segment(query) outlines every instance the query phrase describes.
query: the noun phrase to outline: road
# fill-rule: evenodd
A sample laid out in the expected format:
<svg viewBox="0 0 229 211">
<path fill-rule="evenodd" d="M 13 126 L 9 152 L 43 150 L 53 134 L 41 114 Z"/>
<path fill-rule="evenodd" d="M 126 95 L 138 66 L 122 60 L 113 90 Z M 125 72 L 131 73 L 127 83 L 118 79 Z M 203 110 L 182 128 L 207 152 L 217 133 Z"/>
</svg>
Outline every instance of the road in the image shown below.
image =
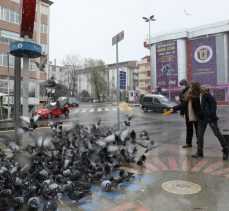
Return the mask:
<svg viewBox="0 0 229 211">
<path fill-rule="evenodd" d="M 138 107 L 132 107 L 132 110 L 121 110 L 120 118 L 122 123 L 126 118 L 127 113 L 133 112 L 134 116 L 130 126 L 136 131 L 138 139 L 141 130 L 145 129 L 155 141 L 155 149 L 146 154 L 147 158 L 144 168 L 140 168 L 135 165 L 126 167 L 126 169 L 135 173 L 136 178 L 135 181 L 121 185 L 117 191 L 109 192 L 103 192 L 97 187 L 93 187 L 92 192 L 94 193 L 90 197 L 80 201 L 81 207 L 85 210 L 108 210 L 113 211 L 124 210 L 165 211 L 177 210 L 180 211 L 198 210 L 223 211 L 229 210 L 228 200 L 229 196 L 229 161 L 221 161 L 222 154 L 220 145 L 208 126 L 205 136 L 204 158 L 199 160 L 191 157 L 192 153 L 196 152 L 196 138 L 194 137 L 193 144 L 193 148 L 183 149 L 182 146 L 185 142 L 185 123 L 178 113 L 165 117 L 160 113 L 149 112 L 145 113 Z M 64 127 L 68 127 L 73 123 L 88 124 L 96 122 L 99 117 L 102 121 L 102 124 L 111 126 L 117 123 L 117 109 L 115 105 L 95 104 L 81 104 L 79 108 L 73 108 L 70 113 L 70 117 L 66 119 L 62 118 L 53 119 L 56 121 L 64 121 Z M 218 112 L 220 129 L 229 129 L 229 107 L 219 107 Z M 39 121 L 43 124 L 49 122 L 47 121 Z M 39 129 L 44 131 L 44 128 Z"/>
</svg>

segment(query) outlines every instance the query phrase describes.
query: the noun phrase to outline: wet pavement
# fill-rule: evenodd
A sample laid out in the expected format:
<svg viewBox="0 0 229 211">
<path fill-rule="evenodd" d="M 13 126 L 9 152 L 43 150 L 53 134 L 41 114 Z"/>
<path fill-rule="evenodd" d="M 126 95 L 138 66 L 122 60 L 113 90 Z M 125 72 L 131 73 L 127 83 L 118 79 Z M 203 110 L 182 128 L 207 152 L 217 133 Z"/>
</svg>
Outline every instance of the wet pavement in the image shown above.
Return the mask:
<svg viewBox="0 0 229 211">
<path fill-rule="evenodd" d="M 86 210 L 108 210 L 113 211 L 136 210 L 168 211 L 175 210 L 184 211 L 195 210 L 224 211 L 229 210 L 229 204 L 228 202 L 229 194 L 228 190 L 229 186 L 229 162 L 221 160 L 221 151 L 218 149 L 204 149 L 205 155 L 204 159 L 195 159 L 191 157 L 192 153 L 196 150 L 192 149 L 182 149 L 181 146 L 174 144 L 158 144 L 157 148 L 147 154 L 147 160 L 143 168 L 133 165 L 123 168 L 135 174 L 135 179 L 125 184 L 112 192 L 103 192 L 98 188 L 93 193 L 85 205 Z M 161 186 L 167 182 L 171 183 L 169 188 L 165 189 Z M 195 186 L 200 186 L 197 191 Z"/>
<path fill-rule="evenodd" d="M 146 153 L 147 160 L 142 168 L 134 164 L 123 168 L 133 173 L 135 178 L 123 184 L 109 192 L 103 192 L 99 186 L 93 186 L 91 195 L 79 201 L 78 207 L 65 205 L 59 210 L 82 210 L 95 211 L 99 210 L 122 211 L 175 211 L 204 210 L 215 211 L 225 211 L 229 210 L 229 161 L 225 161 L 221 160 L 222 154 L 220 146 L 212 131 L 208 127 L 205 134 L 205 144 L 204 153 L 205 157 L 202 159 L 197 159 L 190 157 L 196 150 L 196 138 L 193 139 L 193 148 L 183 149 L 182 146 L 185 142 L 185 126 L 184 119 L 180 118 L 178 113 L 165 117 L 160 114 L 150 112 L 144 113 L 138 108 L 133 108 L 134 112 L 134 118 L 132 122 L 132 126 L 138 134 L 142 129 L 146 129 L 155 141 L 155 149 Z M 112 124 L 115 119 L 115 113 L 107 112 L 83 112 L 87 107 L 75 109 L 69 121 L 72 122 L 80 122 L 85 125 L 88 122 L 93 122 L 99 115 L 103 124 Z M 220 129 L 229 129 L 229 107 L 219 107 L 218 112 Z M 139 157 L 144 151 L 144 149 L 139 149 Z M 121 119 L 125 119 L 125 112 L 121 115 Z M 84 109 L 81 114 L 80 109 Z"/>
<path fill-rule="evenodd" d="M 147 160 L 143 168 L 133 165 L 125 168 L 135 174 L 135 179 L 110 192 L 102 192 L 99 187 L 95 187 L 92 195 L 80 205 L 87 210 L 99 210 L 122 211 L 132 210 L 137 211 L 163 211 L 171 211 L 175 210 L 182 211 L 197 210 L 222 211 L 229 210 L 229 191 L 229 161 L 223 161 L 221 158 L 222 154 L 220 146 L 209 127 L 207 129 L 205 136 L 205 147 L 204 151 L 205 157 L 202 159 L 195 159 L 190 156 L 196 151 L 196 138 L 192 139 L 194 147 L 190 149 L 183 149 L 182 146 L 185 141 L 185 129 L 184 120 L 177 114 L 171 115 L 167 117 L 162 117 L 161 114 L 156 114 L 152 112 L 142 113 L 138 108 L 134 108 L 133 128 L 138 132 L 145 128 L 156 141 L 156 148 L 146 154 Z M 229 108 L 222 107 L 218 109 L 219 125 L 221 129 L 228 129 L 229 125 Z M 166 182 L 170 182 L 170 189 L 163 186 Z"/>
</svg>

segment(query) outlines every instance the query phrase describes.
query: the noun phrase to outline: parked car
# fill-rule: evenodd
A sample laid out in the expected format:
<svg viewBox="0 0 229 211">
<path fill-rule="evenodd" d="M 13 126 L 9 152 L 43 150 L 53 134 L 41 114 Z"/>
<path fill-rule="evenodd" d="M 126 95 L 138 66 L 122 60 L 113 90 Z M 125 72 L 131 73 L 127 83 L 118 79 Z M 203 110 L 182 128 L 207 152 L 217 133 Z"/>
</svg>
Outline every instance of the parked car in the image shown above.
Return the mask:
<svg viewBox="0 0 229 211">
<path fill-rule="evenodd" d="M 78 98 L 72 97 L 59 97 L 58 100 L 59 101 L 67 100 L 65 101 L 68 103 L 69 107 L 79 107 L 79 100 L 76 99 Z"/>
<path fill-rule="evenodd" d="M 59 117 L 61 115 L 65 115 L 65 117 L 69 116 L 69 107 L 67 103 L 65 101 L 61 102 L 58 101 L 56 102 L 45 105 L 42 109 L 39 109 L 33 112 L 33 116 L 39 115 L 39 118 L 47 118 L 51 119 L 53 117 Z"/>
<path fill-rule="evenodd" d="M 150 95 L 145 95 L 142 100 L 142 108 L 144 112 L 147 112 L 148 110 L 152 110 L 156 112 L 156 111 L 160 112 L 164 112 L 168 110 L 172 107 L 176 105 L 177 104 L 170 101 L 169 100 L 169 99 L 162 95 L 156 94 L 148 94 Z"/>
<path fill-rule="evenodd" d="M 78 100 L 74 97 L 69 97 L 68 100 L 69 106 L 72 107 L 79 107 L 79 100 Z"/>
</svg>

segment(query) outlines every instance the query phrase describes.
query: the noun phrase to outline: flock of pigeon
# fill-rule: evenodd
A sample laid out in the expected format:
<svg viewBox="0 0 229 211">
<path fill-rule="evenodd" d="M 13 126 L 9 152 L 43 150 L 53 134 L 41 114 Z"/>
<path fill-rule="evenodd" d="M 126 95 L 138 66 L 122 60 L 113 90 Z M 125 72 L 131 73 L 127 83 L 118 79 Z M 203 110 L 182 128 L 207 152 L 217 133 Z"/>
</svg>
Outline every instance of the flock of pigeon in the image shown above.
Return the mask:
<svg viewBox="0 0 229 211">
<path fill-rule="evenodd" d="M 7 136 L 0 136 L 0 143 L 5 145 L 12 151 L 12 156 L 8 157 L 4 150 L 0 148 L 0 210 L 18 210 L 22 209 L 31 210 L 56 210 L 60 205 L 64 207 L 66 202 L 71 202 L 74 206 L 78 206 L 78 201 L 91 193 L 91 189 L 92 185 L 99 185 L 102 191 L 110 191 L 115 188 L 118 188 L 119 184 L 134 178 L 133 174 L 124 170 L 120 170 L 120 167 L 133 163 L 142 166 L 146 159 L 145 153 L 154 148 L 154 141 L 150 139 L 146 131 L 142 131 L 138 138 L 135 131 L 131 127 L 132 116 L 125 120 L 120 130 L 114 127 L 109 127 L 101 124 L 101 120 L 98 120 L 96 124 L 84 125 L 76 124 L 69 129 L 63 128 L 61 122 L 50 123 L 51 129 L 46 133 L 40 134 L 37 138 L 33 131 L 37 128 L 37 122 L 38 117 L 31 118 L 21 117 L 22 124 L 17 130 L 18 134 L 23 135 L 27 134 L 35 143 L 29 143 L 26 148 L 22 150 L 20 146 L 14 140 Z M 145 148 L 145 152 L 140 157 L 136 158 L 137 152 L 140 146 Z"/>
</svg>

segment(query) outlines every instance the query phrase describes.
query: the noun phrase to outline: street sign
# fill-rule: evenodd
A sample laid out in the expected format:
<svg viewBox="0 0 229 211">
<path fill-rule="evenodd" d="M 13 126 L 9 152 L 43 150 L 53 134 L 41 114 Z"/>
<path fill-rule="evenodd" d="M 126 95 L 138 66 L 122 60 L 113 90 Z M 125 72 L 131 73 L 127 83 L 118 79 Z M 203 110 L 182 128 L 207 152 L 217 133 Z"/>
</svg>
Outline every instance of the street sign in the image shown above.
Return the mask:
<svg viewBox="0 0 229 211">
<path fill-rule="evenodd" d="M 112 38 L 112 45 L 114 45 L 118 43 L 120 41 L 124 39 L 124 31 L 121 31 L 121 32 Z"/>
<path fill-rule="evenodd" d="M 119 42 L 124 39 L 124 31 L 121 31 L 121 32 L 112 38 L 112 45 L 116 45 L 116 61 L 117 77 L 117 93 L 116 91 L 117 97 L 117 106 L 118 104 L 119 105 L 120 97 L 120 89 L 126 89 L 126 79 L 124 80 L 125 79 L 120 80 L 121 78 L 120 79 L 120 74 L 118 66 L 118 42 Z M 120 129 L 120 115 L 119 106 L 118 105 L 117 114 L 117 117 L 118 129 Z"/>
<path fill-rule="evenodd" d="M 120 89 L 122 89 L 126 90 L 126 72 L 124 71 L 120 71 Z"/>
</svg>

